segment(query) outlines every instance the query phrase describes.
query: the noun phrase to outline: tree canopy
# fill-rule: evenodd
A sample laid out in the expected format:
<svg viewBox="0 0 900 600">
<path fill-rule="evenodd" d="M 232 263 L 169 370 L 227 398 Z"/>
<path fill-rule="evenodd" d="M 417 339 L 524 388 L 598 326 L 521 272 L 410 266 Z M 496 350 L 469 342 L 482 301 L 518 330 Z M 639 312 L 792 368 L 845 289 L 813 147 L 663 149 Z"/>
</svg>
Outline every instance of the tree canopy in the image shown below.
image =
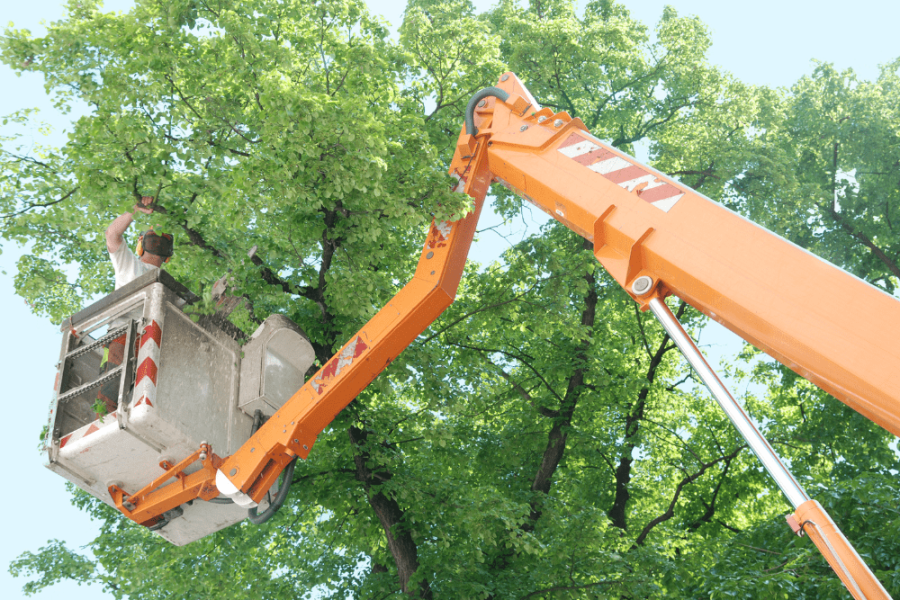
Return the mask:
<svg viewBox="0 0 900 600">
<path fill-rule="evenodd" d="M 468 209 L 445 173 L 469 97 L 508 69 L 516 72 L 542 104 L 581 118 L 596 136 L 627 152 L 646 151 L 653 166 L 892 294 L 900 281 L 900 58 L 869 83 L 823 63 L 789 90 L 747 86 L 708 62 L 709 34 L 701 21 L 666 9 L 654 35 L 613 0 L 591 0 L 581 13 L 567 0 L 504 1 L 478 15 L 466 0 L 410 0 L 396 41 L 360 0 L 140 0 L 128 14 L 104 14 L 97 0 L 70 0 L 67 17 L 50 25 L 44 38 L 10 28 L 0 42 L 0 58 L 13 69 L 42 73 L 59 108 L 80 100 L 89 106 L 62 148 L 16 148 L 16 139 L 5 138 L 0 175 L 0 237 L 31 247 L 19 262 L 15 288 L 40 315 L 59 321 L 114 285 L 102 234 L 109 222 L 143 195 L 157 196 L 153 215 L 138 223 L 175 232 L 177 257 L 165 268 L 198 293 L 229 270 L 247 304 L 231 318 L 246 333 L 275 311 L 293 319 L 310 335 L 320 365 L 409 279 L 431 218 L 456 218 Z M 455 304 L 323 431 L 309 459 L 298 464 L 289 502 L 266 526 L 241 523 L 185 547 L 176 548 L 79 491 L 72 500 L 102 526 L 87 558 L 57 540 L 19 557 L 11 572 L 40 576 L 24 588 L 32 593 L 64 578 L 97 583 L 118 598 L 651 598 L 844 598 L 844 588 L 807 538 L 795 538 L 782 519 L 790 507 L 661 331 L 595 263 L 589 243 L 555 222 L 511 245 L 499 263 L 469 263 Z M 729 369 L 733 380 L 753 385 L 745 405 L 806 488 L 824 504 L 891 593 L 900 595 L 900 465 L 895 438 L 781 365 L 764 359 L 750 346 Z M 524 208 L 503 188 L 493 190 L 495 210 L 513 220 Z M 671 305 L 696 333 L 706 322 L 690 306 Z M 21 123 L 38 117 L 25 111 L 7 118 Z"/>
</svg>

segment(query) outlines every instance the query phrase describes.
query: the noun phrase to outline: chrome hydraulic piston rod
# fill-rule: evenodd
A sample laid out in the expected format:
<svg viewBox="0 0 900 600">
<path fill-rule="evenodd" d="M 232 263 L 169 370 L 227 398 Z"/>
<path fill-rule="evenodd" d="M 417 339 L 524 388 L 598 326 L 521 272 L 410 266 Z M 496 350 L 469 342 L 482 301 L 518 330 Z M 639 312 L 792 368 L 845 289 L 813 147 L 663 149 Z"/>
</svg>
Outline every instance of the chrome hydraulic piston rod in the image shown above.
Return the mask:
<svg viewBox="0 0 900 600">
<path fill-rule="evenodd" d="M 890 600 L 890 596 L 820 504 L 808 496 L 747 414 L 730 393 L 676 317 L 661 298 L 655 297 L 648 302 L 650 309 L 750 447 L 776 482 L 795 510 L 787 520 L 797 534 L 807 533 L 856 600 Z"/>
<path fill-rule="evenodd" d="M 796 481 L 783 462 L 741 406 L 733 397 L 671 311 L 662 299 L 654 298 L 649 303 L 650 309 L 663 326 L 666 331 L 739 432 L 773 478 L 794 509 L 810 499 L 804 490 Z"/>
</svg>

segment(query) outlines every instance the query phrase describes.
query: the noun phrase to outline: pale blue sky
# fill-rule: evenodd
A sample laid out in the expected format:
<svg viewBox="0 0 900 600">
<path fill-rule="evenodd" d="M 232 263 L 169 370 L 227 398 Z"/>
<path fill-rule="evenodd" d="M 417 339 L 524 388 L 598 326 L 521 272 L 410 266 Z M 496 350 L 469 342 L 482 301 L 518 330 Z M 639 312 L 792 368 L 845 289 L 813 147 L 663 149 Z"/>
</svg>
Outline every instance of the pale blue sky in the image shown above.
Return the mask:
<svg viewBox="0 0 900 600">
<path fill-rule="evenodd" d="M 757 0 L 753 2 L 730 2 L 722 0 L 635 0 L 624 2 L 638 19 L 652 25 L 657 21 L 665 4 L 673 5 L 681 14 L 698 14 L 710 28 L 714 43 L 710 52 L 711 60 L 747 83 L 787 86 L 812 70 L 812 59 L 835 63 L 839 69 L 852 68 L 863 78 L 872 79 L 877 75 L 877 65 L 900 56 L 900 45 L 896 40 L 896 25 L 900 20 L 900 2 L 871 0 L 846 1 Z M 0 347 L 0 379 L 7 390 L 7 426 L 0 447 L 7 460 L 8 486 L 0 501 L 0 512 L 7 516 L 0 545 L 0 595 L 5 598 L 20 598 L 22 581 L 8 576 L 7 564 L 24 551 L 35 551 L 50 538 L 63 538 L 75 549 L 87 543 L 96 534 L 96 526 L 85 514 L 71 507 L 62 479 L 43 468 L 36 450 L 39 432 L 45 421 L 59 350 L 58 327 L 32 315 L 23 301 L 12 293 L 13 264 L 20 253 L 13 245 L 3 243 L 0 267 L 0 312 L 5 341 Z M 59 144 L 65 139 L 62 131 L 71 117 L 56 115 L 45 96 L 41 79 L 31 74 L 17 79 L 7 67 L 0 67 L 0 116 L 21 108 L 40 106 L 42 118 L 52 124 L 55 132 L 49 143 Z M 4 2 L 0 23 L 12 22 L 40 36 L 40 21 L 59 19 L 63 10 L 60 0 L 32 0 L 25 2 Z M 71 600 L 109 597 L 98 590 L 63 582 L 35 597 L 41 599 L 64 598 Z M 397 26 L 405 3 L 379 1 L 368 5 Z M 504 248 L 496 236 L 486 232 L 474 256 L 495 255 Z M 107 1 L 106 7 L 121 10 L 129 8 L 131 1 Z M 480 10 L 493 5 L 491 1 L 474 2 Z M 714 351 L 714 356 L 731 351 L 725 348 Z"/>
</svg>

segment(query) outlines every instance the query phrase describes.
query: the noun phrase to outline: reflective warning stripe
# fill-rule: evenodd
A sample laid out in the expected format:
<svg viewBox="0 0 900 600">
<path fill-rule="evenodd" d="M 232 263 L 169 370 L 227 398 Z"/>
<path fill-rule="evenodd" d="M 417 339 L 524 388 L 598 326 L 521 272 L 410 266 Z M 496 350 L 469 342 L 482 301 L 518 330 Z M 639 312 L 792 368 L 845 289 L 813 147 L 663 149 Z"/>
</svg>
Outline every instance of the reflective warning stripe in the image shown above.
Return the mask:
<svg viewBox="0 0 900 600">
<path fill-rule="evenodd" d="M 139 346 L 138 365 L 135 376 L 135 385 L 133 397 L 138 399 L 131 405 L 135 407 L 141 406 L 154 407 L 156 396 L 159 358 L 161 346 L 161 336 L 162 332 L 161 325 L 154 319 L 142 331 Z"/>
<path fill-rule="evenodd" d="M 156 363 L 152 357 L 147 357 L 142 361 L 137 370 L 136 377 L 136 384 L 140 384 L 145 378 L 149 378 L 155 386 L 156 385 L 158 369 Z"/>
<path fill-rule="evenodd" d="M 76 442 L 98 431 L 103 428 L 111 425 L 117 423 L 116 412 L 113 412 L 84 426 L 76 431 L 69 434 L 60 439 L 60 449 L 64 448 L 67 444 Z"/>
<path fill-rule="evenodd" d="M 666 213 L 685 195 L 683 191 L 666 180 L 661 180 L 656 174 L 648 172 L 645 168 L 626 159 L 576 133 L 572 133 L 557 149 L 561 154 L 577 162 L 630 192 L 635 191 L 639 197 Z"/>
<path fill-rule="evenodd" d="M 144 328 L 141 335 L 140 346 L 142 347 L 150 341 L 154 341 L 158 348 L 161 344 L 161 328 L 157 322 L 154 320 Z"/>
</svg>

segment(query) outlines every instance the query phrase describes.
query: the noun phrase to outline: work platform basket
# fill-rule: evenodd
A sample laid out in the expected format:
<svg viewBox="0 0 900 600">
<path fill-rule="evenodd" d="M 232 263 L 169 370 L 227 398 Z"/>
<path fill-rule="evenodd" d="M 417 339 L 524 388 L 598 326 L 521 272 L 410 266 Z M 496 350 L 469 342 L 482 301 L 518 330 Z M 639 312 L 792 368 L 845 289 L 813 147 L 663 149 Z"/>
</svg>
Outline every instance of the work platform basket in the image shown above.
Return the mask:
<svg viewBox="0 0 900 600">
<path fill-rule="evenodd" d="M 108 488 L 113 484 L 133 495 L 164 473 L 160 463 L 176 464 L 206 442 L 220 458 L 234 453 L 250 437 L 255 418 L 271 416 L 304 383 L 306 370 L 313 364 L 313 350 L 303 331 L 285 316 L 273 315 L 262 324 L 243 347 L 211 317 L 195 322 L 182 309 L 198 299 L 163 270 L 153 270 L 76 314 L 62 324 L 63 339 L 45 446 L 45 465 L 88 493 L 114 507 Z M 236 505 L 197 500 L 167 512 L 156 528 L 161 537 L 181 546 L 246 518 L 247 510 Z M 184 473 L 200 468 L 198 463 Z"/>
</svg>

